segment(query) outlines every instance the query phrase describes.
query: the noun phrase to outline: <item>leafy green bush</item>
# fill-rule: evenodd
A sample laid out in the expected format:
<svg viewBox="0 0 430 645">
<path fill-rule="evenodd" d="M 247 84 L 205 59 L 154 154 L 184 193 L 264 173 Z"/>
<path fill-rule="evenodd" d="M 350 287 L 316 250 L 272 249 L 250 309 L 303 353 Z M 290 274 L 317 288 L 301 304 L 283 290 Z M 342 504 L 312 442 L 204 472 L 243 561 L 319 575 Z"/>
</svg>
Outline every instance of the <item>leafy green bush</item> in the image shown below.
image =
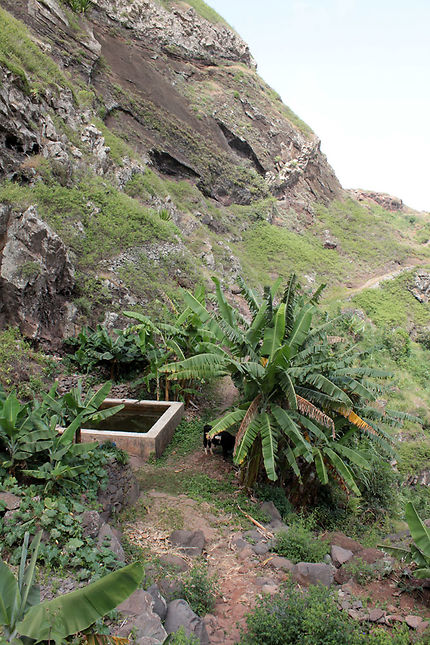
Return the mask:
<svg viewBox="0 0 430 645">
<path fill-rule="evenodd" d="M 351 561 L 348 562 L 343 566 L 343 570 L 359 584 L 363 586 L 375 579 L 377 577 L 377 573 L 374 567 L 366 562 L 360 557 L 356 557 Z"/>
<path fill-rule="evenodd" d="M 398 473 L 392 468 L 390 464 L 374 451 L 368 451 L 365 455 L 372 468 L 368 471 L 360 469 L 356 469 L 355 474 L 357 478 L 357 482 L 362 494 L 360 501 L 360 515 L 367 514 L 368 522 L 379 518 L 388 511 L 393 513 L 398 510 L 398 492 L 400 488 L 401 479 Z"/>
<path fill-rule="evenodd" d="M 193 636 L 186 636 L 185 630 L 183 626 L 181 626 L 178 631 L 174 633 L 169 635 L 167 639 L 163 642 L 167 645 L 167 643 L 170 645 L 199 645 L 200 641 L 197 637 Z"/>
<path fill-rule="evenodd" d="M 257 606 L 247 617 L 247 632 L 243 631 L 239 645 L 311 645 L 406 645 L 410 643 L 408 629 L 405 625 L 389 634 L 381 628 L 364 628 L 352 620 L 338 608 L 335 600 L 329 590 L 323 587 L 310 586 L 307 594 L 288 583 L 277 595 L 265 596 L 257 601 Z"/>
<path fill-rule="evenodd" d="M 297 518 L 291 525 L 288 531 L 282 531 L 277 534 L 274 549 L 276 553 L 289 559 L 294 563 L 303 562 L 321 562 L 329 550 L 328 544 L 315 538 L 311 530 L 306 525 L 306 521 L 301 518 Z"/>
<path fill-rule="evenodd" d="M 65 497 L 47 497 L 43 500 L 39 494 L 31 494 L 31 490 L 27 489 L 19 508 L 14 514 L 13 523 L 9 523 L 3 519 L 0 520 L 0 531 L 1 541 L 4 546 L 2 551 L 10 554 L 10 564 L 18 565 L 21 555 L 21 546 L 26 530 L 35 535 L 39 527 L 50 534 L 51 541 L 40 545 L 39 559 L 47 568 L 57 572 L 65 569 L 72 570 L 77 579 L 84 580 L 91 578 L 96 578 L 118 567 L 118 560 L 114 553 L 107 547 L 103 545 L 99 551 L 93 539 L 83 535 L 80 515 L 85 509 L 80 503 Z M 32 492 L 37 493 L 37 489 Z"/>
<path fill-rule="evenodd" d="M 216 576 L 210 576 L 206 566 L 201 563 L 193 566 L 183 581 L 183 596 L 195 613 L 202 616 L 212 612 L 215 607 L 215 602 L 217 594 Z"/>
<path fill-rule="evenodd" d="M 110 334 L 105 326 L 98 324 L 96 330 L 84 326 L 76 338 L 72 337 L 65 341 L 67 346 L 76 351 L 68 357 L 74 364 L 78 365 L 79 369 L 87 373 L 91 371 L 97 366 L 108 370 L 111 378 L 115 378 L 122 374 L 141 368 L 147 363 L 147 359 L 142 353 L 137 342 L 136 335 L 121 329 L 114 329 Z"/>
<path fill-rule="evenodd" d="M 389 352 L 391 356 L 396 362 L 400 362 L 405 358 L 409 356 L 411 351 L 411 341 L 409 335 L 405 329 L 401 328 L 398 328 L 394 330 L 385 330 L 383 337 L 384 345 Z"/>
</svg>

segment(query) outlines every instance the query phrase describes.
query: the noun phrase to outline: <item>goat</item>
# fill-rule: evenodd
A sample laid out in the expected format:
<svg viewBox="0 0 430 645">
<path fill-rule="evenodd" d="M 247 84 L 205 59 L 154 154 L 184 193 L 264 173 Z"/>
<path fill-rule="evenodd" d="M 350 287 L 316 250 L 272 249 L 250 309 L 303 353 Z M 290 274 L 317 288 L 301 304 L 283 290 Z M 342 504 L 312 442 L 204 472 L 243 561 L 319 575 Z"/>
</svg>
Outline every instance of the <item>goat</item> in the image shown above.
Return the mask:
<svg viewBox="0 0 430 645">
<path fill-rule="evenodd" d="M 223 459 L 227 460 L 228 453 L 233 452 L 235 443 L 235 437 L 228 432 L 227 431 L 223 431 L 211 438 L 208 437 L 208 433 L 212 430 L 212 425 L 205 425 L 203 429 L 203 443 L 206 455 L 210 452 L 213 456 L 213 446 L 221 445 L 223 454 Z"/>
</svg>

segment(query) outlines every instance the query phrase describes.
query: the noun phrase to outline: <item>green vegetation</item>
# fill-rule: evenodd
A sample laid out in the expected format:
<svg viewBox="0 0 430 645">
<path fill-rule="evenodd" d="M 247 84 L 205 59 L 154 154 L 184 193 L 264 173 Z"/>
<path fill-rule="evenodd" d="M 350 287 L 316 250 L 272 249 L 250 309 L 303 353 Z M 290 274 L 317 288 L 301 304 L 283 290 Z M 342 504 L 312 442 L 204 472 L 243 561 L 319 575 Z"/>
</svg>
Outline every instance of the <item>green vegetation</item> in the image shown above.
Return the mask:
<svg viewBox="0 0 430 645">
<path fill-rule="evenodd" d="M 310 586 L 307 593 L 288 584 L 275 596 L 265 596 L 257 601 L 257 607 L 247 616 L 247 630 L 242 632 L 241 645 L 258 645 L 262 643 L 268 645 L 408 645 L 410 641 L 408 628 L 404 626 L 389 633 L 378 627 L 362 628 L 337 607 L 336 600 L 329 590 L 323 587 Z"/>
<path fill-rule="evenodd" d="M 377 577 L 377 572 L 374 566 L 368 563 L 359 557 L 355 557 L 350 561 L 343 566 L 343 570 L 347 573 L 348 577 L 352 578 L 360 585 L 364 586 L 373 580 Z"/>
<path fill-rule="evenodd" d="M 303 562 L 321 562 L 329 551 L 329 546 L 327 542 L 321 541 L 315 538 L 312 532 L 307 526 L 308 523 L 302 518 L 296 517 L 294 521 L 291 523 L 287 532 L 281 531 L 276 534 L 276 540 L 274 549 L 276 553 L 289 559 L 294 563 Z"/>
<path fill-rule="evenodd" d="M 412 538 L 412 542 L 409 548 L 382 546 L 386 551 L 409 562 L 414 562 L 417 566 L 413 573 L 415 577 L 421 579 L 430 577 L 430 531 L 424 524 L 422 520 L 419 516 L 413 504 L 409 502 L 406 506 L 405 515 Z"/>
<path fill-rule="evenodd" d="M 143 571 L 140 565 L 136 563 L 126 566 L 83 588 L 50 600 L 40 601 L 40 590 L 35 584 L 36 562 L 38 556 L 42 534 L 40 529 L 32 542 L 32 555 L 29 563 L 26 567 L 30 532 L 25 533 L 20 561 L 18 578 L 16 579 L 12 572 L 4 562 L 0 562 L 0 587 L 2 591 L 2 611 L 0 615 L 0 623 L 6 642 L 17 643 L 26 642 L 17 638 L 18 634 L 37 642 L 45 640 L 63 643 L 67 637 L 88 628 L 119 605 L 138 588 L 143 576 Z"/>
<path fill-rule="evenodd" d="M 17 328 L 11 327 L 0 331 L 0 384 L 7 392 L 16 387 L 19 398 L 30 398 L 45 388 L 46 384 L 56 373 L 58 369 L 56 363 L 40 351 L 36 351 L 24 338 Z M 15 381 L 17 374 L 19 383 Z"/>
<path fill-rule="evenodd" d="M 212 423 L 211 436 L 230 429 L 236 434 L 234 457 L 241 470 L 242 482 L 249 487 L 255 485 L 263 463 L 268 479 L 274 481 L 280 477 L 293 503 L 305 506 L 315 501 L 319 484 L 327 485 L 331 476 L 342 487 L 360 495 L 352 469 L 371 470 L 360 443 L 362 437 L 382 448 L 385 454 L 390 454 L 390 438 L 383 425 L 398 425 L 407 415 L 385 409 L 382 413 L 373 404 L 381 388 L 372 379 L 385 377 L 386 373 L 362 366 L 351 342 L 345 337 L 331 342 L 327 335 L 336 322 L 326 318 L 311 325 L 318 312 L 317 303 L 322 291 L 321 287 L 310 297 L 303 296 L 297 286 L 296 277 L 292 274 L 279 300 L 275 305 L 275 296 L 280 286 L 280 280 L 260 296 L 239 279 L 241 294 L 248 304 L 251 316 L 250 320 L 244 318 L 226 300 L 217 278 L 213 278 L 216 289 L 218 312 L 210 311 L 190 293 L 184 294 L 187 304 L 210 334 L 195 350 L 195 355 L 161 367 L 159 371 L 174 379 L 206 378 L 230 375 L 240 391 L 241 400 L 231 411 Z"/>
<path fill-rule="evenodd" d="M 216 576 L 210 576 L 206 566 L 202 563 L 193 566 L 184 578 L 182 582 L 183 588 L 183 597 L 189 604 L 195 613 L 200 616 L 204 616 L 208 613 L 212 613 L 215 607 L 216 598 L 218 594 Z"/>
<path fill-rule="evenodd" d="M 66 0 L 67 3 L 74 12 L 83 14 L 90 8 L 92 4 L 92 0 Z"/>
<path fill-rule="evenodd" d="M 116 255 L 127 249 L 141 245 L 147 242 L 155 243 L 159 240 L 172 240 L 176 227 L 169 222 L 162 221 L 152 209 L 143 206 L 137 201 L 121 192 L 103 178 L 93 176 L 85 179 L 71 188 L 63 186 L 55 182 L 50 183 L 38 182 L 32 187 L 5 182 L 0 187 L 0 201 L 13 204 L 16 208 L 28 206 L 32 203 L 37 205 L 40 216 L 47 221 L 77 255 L 78 259 L 78 266 L 87 268 Z"/>
<path fill-rule="evenodd" d="M 347 274 L 347 267 L 345 262 L 335 250 L 324 249 L 323 241 L 319 238 L 290 231 L 285 228 L 277 228 L 265 222 L 255 224 L 243 234 L 243 241 L 233 245 L 244 270 L 254 284 L 260 285 L 270 282 L 270 276 L 275 266 L 277 274 L 285 281 L 293 270 L 300 274 L 307 272 L 315 272 L 318 279 L 336 276 L 336 280 L 342 280 Z"/>
<path fill-rule="evenodd" d="M 353 303 L 365 311 L 375 325 L 392 331 L 402 327 L 404 331 L 414 326 L 425 327 L 430 326 L 430 304 L 420 303 L 411 292 L 414 282 L 415 271 L 408 271 L 392 279 L 382 282 L 378 289 L 366 289 L 353 297 Z"/>
<path fill-rule="evenodd" d="M 0 7 L 0 63 L 20 78 L 23 89 L 28 93 L 37 93 L 48 86 L 57 86 L 65 88 L 71 88 L 71 83 L 49 56 L 43 53 L 39 47 L 34 43 L 23 23 L 17 20 L 8 12 Z"/>
</svg>

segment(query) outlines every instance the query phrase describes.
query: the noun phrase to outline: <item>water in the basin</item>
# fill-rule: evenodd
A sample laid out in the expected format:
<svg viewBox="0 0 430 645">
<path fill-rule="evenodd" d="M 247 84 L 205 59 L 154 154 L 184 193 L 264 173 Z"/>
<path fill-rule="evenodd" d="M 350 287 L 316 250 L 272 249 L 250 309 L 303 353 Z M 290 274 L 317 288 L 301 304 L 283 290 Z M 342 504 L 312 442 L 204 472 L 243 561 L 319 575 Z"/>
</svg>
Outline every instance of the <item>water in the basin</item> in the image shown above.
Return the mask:
<svg viewBox="0 0 430 645">
<path fill-rule="evenodd" d="M 143 414 L 136 414 L 135 410 L 131 411 L 121 410 L 121 411 L 98 423 L 91 423 L 90 425 L 91 429 L 110 431 L 146 433 L 154 425 L 161 415 L 147 413 Z"/>
</svg>

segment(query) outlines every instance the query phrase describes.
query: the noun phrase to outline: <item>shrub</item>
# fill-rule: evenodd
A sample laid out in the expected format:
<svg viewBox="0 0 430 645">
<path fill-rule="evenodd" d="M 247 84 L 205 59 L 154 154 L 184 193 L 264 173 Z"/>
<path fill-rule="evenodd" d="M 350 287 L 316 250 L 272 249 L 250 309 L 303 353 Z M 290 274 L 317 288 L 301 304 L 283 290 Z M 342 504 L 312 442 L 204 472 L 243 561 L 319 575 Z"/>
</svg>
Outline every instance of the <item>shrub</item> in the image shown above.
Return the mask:
<svg viewBox="0 0 430 645">
<path fill-rule="evenodd" d="M 291 585 L 287 585 L 279 593 L 272 597 L 265 596 L 257 601 L 257 605 L 253 612 L 247 616 L 247 634 L 242 634 L 241 645 L 276 645 L 309 644 L 316 645 L 320 643 L 343 645 L 350 645 L 353 641 L 357 628 L 337 607 L 328 590 L 321 587 L 310 587 L 307 595 Z"/>
<path fill-rule="evenodd" d="M 399 362 L 410 355 L 411 349 L 411 341 L 409 335 L 405 329 L 401 328 L 398 328 L 392 331 L 385 331 L 383 338 L 384 345 L 393 359 L 397 362 Z"/>
<path fill-rule="evenodd" d="M 366 562 L 362 558 L 358 557 L 343 565 L 343 570 L 359 584 L 363 586 L 370 582 L 377 577 L 377 573 L 374 567 Z"/>
<path fill-rule="evenodd" d="M 194 612 L 201 616 L 206 615 L 214 610 L 217 593 L 216 576 L 210 576 L 206 567 L 202 564 L 195 564 L 183 581 L 183 594 L 184 598 L 192 608 Z"/>
<path fill-rule="evenodd" d="M 294 563 L 303 562 L 321 562 L 329 549 L 328 544 L 315 538 L 312 532 L 306 525 L 304 519 L 298 519 L 292 524 L 287 532 L 282 531 L 277 534 L 276 543 L 274 549 L 278 554 L 289 559 Z"/>
<path fill-rule="evenodd" d="M 288 583 L 277 595 L 265 596 L 257 601 L 257 606 L 247 617 L 247 632 L 242 631 L 240 645 L 309 645 L 406 645 L 410 643 L 408 629 L 405 625 L 389 633 L 380 628 L 361 627 L 338 608 L 335 600 L 327 588 L 311 586 L 306 594 Z"/>
</svg>

